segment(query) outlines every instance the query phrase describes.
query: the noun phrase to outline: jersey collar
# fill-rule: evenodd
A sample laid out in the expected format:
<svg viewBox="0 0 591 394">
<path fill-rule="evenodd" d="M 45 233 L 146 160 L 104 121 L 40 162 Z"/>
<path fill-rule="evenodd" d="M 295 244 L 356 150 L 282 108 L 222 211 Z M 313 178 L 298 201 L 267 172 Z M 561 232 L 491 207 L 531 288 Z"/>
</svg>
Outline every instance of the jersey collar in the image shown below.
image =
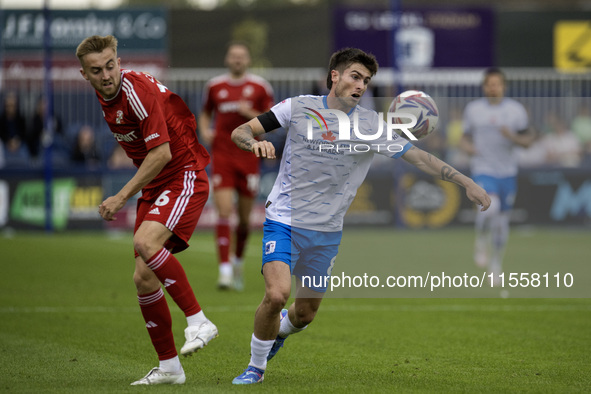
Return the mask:
<svg viewBox="0 0 591 394">
<path fill-rule="evenodd" d="M 327 100 L 327 95 L 323 96 L 322 97 L 323 104 L 325 109 L 331 109 L 328 107 Z M 347 116 L 349 116 L 356 110 L 357 106 L 354 106 L 347 114 Z"/>
</svg>

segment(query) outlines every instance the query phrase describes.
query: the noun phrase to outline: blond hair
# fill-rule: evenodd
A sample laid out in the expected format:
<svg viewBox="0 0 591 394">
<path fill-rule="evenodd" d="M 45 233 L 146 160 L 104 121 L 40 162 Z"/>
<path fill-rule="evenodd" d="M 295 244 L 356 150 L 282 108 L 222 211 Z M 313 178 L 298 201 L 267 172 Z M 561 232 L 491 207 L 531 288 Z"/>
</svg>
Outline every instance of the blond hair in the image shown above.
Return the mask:
<svg viewBox="0 0 591 394">
<path fill-rule="evenodd" d="M 79 44 L 76 51 L 76 55 L 81 63 L 82 59 L 85 55 L 92 53 L 101 53 L 104 49 L 111 48 L 117 55 L 117 48 L 118 42 L 116 38 L 112 35 L 102 36 L 95 35 L 86 38 Z"/>
</svg>

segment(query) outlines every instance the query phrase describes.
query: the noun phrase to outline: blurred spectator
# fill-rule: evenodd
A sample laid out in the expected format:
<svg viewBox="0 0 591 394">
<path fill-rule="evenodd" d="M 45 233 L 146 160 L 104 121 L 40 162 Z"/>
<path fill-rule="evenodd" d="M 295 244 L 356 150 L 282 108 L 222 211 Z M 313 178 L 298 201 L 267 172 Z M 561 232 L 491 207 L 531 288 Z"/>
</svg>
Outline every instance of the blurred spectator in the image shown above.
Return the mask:
<svg viewBox="0 0 591 394">
<path fill-rule="evenodd" d="M 31 126 L 27 132 L 26 141 L 29 152 L 32 158 L 37 158 L 41 150 L 41 141 L 45 125 L 44 121 L 47 104 L 44 97 L 40 97 L 36 104 Z M 53 132 L 56 134 L 62 134 L 62 123 L 60 118 L 54 114 L 53 117 Z"/>
<path fill-rule="evenodd" d="M 555 114 L 550 112 L 547 117 L 546 124 L 548 133 L 542 139 L 542 143 L 545 149 L 546 155 L 546 164 L 554 165 L 564 167 L 578 167 L 581 161 L 582 150 L 580 141 L 574 133 L 568 129 L 564 121 Z"/>
<path fill-rule="evenodd" d="M 80 164 L 84 164 L 89 167 L 96 167 L 100 165 L 100 155 L 99 155 L 95 139 L 95 133 L 93 128 L 88 125 L 82 126 L 77 135 L 76 142 L 73 149 L 71 157 L 72 161 Z"/>
<path fill-rule="evenodd" d="M 26 126 L 24 117 L 20 113 L 17 94 L 13 92 L 8 92 L 4 100 L 4 106 L 1 114 L 0 115 L 0 137 L 8 154 L 9 153 L 17 153 L 22 149 L 26 134 Z"/>
<path fill-rule="evenodd" d="M 135 168 L 133 162 L 127 155 L 122 147 L 118 144 L 116 144 L 108 160 L 107 164 L 109 169 L 131 169 Z"/>
<path fill-rule="evenodd" d="M 583 161 L 587 163 L 591 163 L 591 112 L 589 106 L 590 105 L 586 103 L 581 106 L 578 114 L 574 118 L 571 124 L 571 129 L 573 133 L 577 136 L 581 144 L 582 148 Z"/>
<path fill-rule="evenodd" d="M 450 117 L 445 127 L 444 133 L 446 139 L 447 153 L 445 158 L 442 158 L 456 168 L 466 168 L 469 164 L 470 158 L 459 146 L 463 133 L 462 113 L 461 109 L 454 107 L 450 112 Z"/>
</svg>

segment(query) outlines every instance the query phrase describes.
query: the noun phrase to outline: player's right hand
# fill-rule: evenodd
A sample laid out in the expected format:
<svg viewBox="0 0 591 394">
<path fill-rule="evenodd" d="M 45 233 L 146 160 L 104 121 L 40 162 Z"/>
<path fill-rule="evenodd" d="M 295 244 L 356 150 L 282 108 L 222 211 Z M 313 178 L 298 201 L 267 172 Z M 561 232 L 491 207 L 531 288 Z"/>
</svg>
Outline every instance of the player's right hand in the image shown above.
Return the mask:
<svg viewBox="0 0 591 394">
<path fill-rule="evenodd" d="M 213 129 L 207 129 L 202 131 L 199 137 L 200 143 L 202 143 L 202 145 L 210 146 L 211 145 L 214 138 L 215 132 Z"/>
<path fill-rule="evenodd" d="M 113 216 L 125 205 L 125 202 L 115 196 L 111 196 L 104 201 L 99 205 L 99 213 L 102 218 L 107 221 L 112 221 L 117 219 Z"/>
<path fill-rule="evenodd" d="M 275 149 L 272 143 L 263 139 L 262 141 L 258 141 L 252 144 L 252 152 L 258 157 L 266 158 L 271 159 L 276 159 L 275 153 Z"/>
<path fill-rule="evenodd" d="M 466 187 L 466 193 L 468 198 L 473 202 L 481 207 L 480 211 L 486 211 L 490 206 L 491 202 L 491 198 L 483 188 L 476 183 L 472 182 L 471 184 Z"/>
</svg>

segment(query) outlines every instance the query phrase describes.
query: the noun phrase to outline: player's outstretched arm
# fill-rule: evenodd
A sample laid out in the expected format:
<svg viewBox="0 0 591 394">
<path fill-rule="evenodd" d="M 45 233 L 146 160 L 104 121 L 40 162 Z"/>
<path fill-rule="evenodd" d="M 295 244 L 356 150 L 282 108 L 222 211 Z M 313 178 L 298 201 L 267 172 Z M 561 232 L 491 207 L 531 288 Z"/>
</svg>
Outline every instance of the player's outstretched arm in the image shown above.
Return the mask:
<svg viewBox="0 0 591 394">
<path fill-rule="evenodd" d="M 172 157 L 169 144 L 170 143 L 166 142 L 150 150 L 135 174 L 123 187 L 116 195 L 109 197 L 99 205 L 99 213 L 103 219 L 109 221 L 114 220 L 113 217 L 125 204 L 129 199 L 136 194 L 159 174 Z"/>
<path fill-rule="evenodd" d="M 442 180 L 455 183 L 465 188 L 467 197 L 476 204 L 482 206 L 481 211 L 487 210 L 491 202 L 490 197 L 483 188 L 478 185 L 470 178 L 462 174 L 450 165 L 435 157 L 429 153 L 413 146 L 402 156 L 406 161 L 428 174 L 435 176 L 439 176 Z"/>
<path fill-rule="evenodd" d="M 232 132 L 231 139 L 240 149 L 254 153 L 258 157 L 273 159 L 275 158 L 275 149 L 272 143 L 266 140 L 258 141 L 254 138 L 265 133 L 265 131 L 258 118 L 252 118 L 249 122 L 245 123 L 238 127 Z"/>
</svg>

